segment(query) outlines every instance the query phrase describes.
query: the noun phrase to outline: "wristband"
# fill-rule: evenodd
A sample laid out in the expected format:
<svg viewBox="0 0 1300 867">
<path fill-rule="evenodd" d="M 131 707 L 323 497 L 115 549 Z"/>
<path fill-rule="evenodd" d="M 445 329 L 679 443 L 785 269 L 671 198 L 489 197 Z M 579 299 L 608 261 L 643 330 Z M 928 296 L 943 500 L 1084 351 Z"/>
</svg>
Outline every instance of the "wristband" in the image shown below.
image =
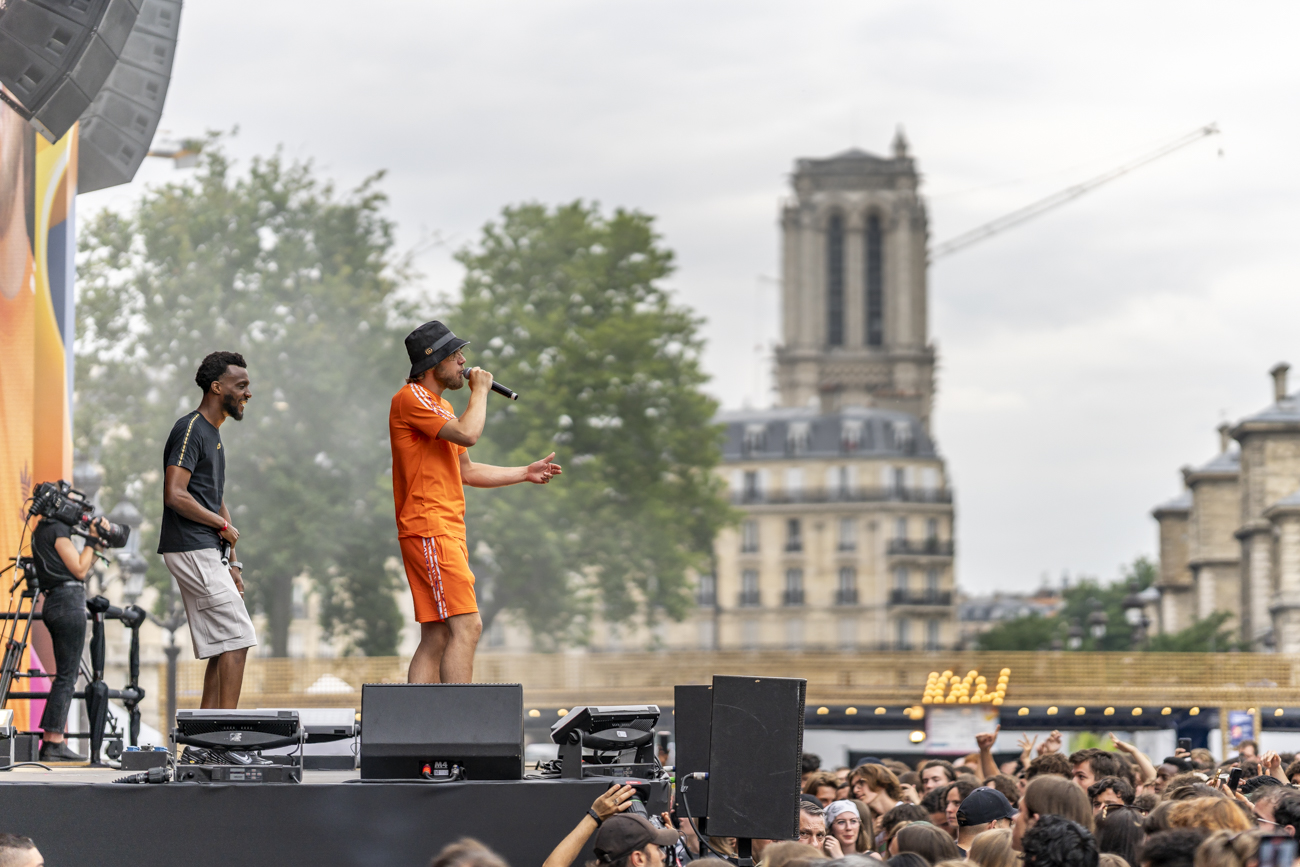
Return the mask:
<svg viewBox="0 0 1300 867">
<path fill-rule="evenodd" d="M 229 525 L 228 521 L 223 521 L 223 526 L 224 527 L 220 528 L 219 532 L 224 532 L 228 529 Z"/>
<path fill-rule="evenodd" d="M 587 812 L 596 822 L 598 827 L 603 824 L 602 820 L 593 808 L 588 808 Z"/>
</svg>

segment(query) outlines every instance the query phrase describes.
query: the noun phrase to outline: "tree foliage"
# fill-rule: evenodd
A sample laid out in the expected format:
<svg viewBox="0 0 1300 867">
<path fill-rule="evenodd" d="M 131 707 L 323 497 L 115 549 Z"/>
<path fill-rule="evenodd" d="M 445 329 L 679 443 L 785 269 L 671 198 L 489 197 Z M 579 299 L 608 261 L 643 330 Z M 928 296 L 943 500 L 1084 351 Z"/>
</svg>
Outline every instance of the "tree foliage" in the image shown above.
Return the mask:
<svg viewBox="0 0 1300 867">
<path fill-rule="evenodd" d="M 447 319 L 457 334 L 472 341 L 466 355 L 523 395 L 517 403 L 491 397 L 485 434 L 471 453 L 475 461 L 518 466 L 555 451 L 565 473 L 550 485 L 468 492 L 467 528 L 485 622 L 504 609 L 519 614 L 541 647 L 583 641 L 593 612 L 615 623 L 637 622 L 652 627 L 664 618 L 682 618 L 691 604 L 690 569 L 707 569 L 716 530 L 733 518 L 714 471 L 721 455 L 722 428 L 713 423 L 717 403 L 701 392 L 699 318 L 673 301 L 661 283 L 672 271 L 672 253 L 663 247 L 649 216 L 624 209 L 604 217 L 595 206 L 577 202 L 552 209 L 533 204 L 505 208 L 499 220 L 486 226 L 477 244 L 456 257 L 467 270 L 461 295 Z M 465 393 L 447 392 L 449 399 L 464 401 Z"/>
<path fill-rule="evenodd" d="M 169 580 L 155 550 L 161 512 L 162 448 L 174 420 L 200 402 L 193 374 L 204 354 L 219 349 L 239 351 L 247 357 L 254 395 L 243 422 L 227 421 L 221 433 L 229 453 L 226 498 L 242 535 L 239 547 L 250 604 L 267 613 L 273 654 L 287 655 L 293 578 L 307 571 L 322 592 L 324 625 L 346 636 L 357 653 L 394 654 L 402 625 L 385 560 L 396 553 L 386 424 L 389 399 L 405 372 L 400 332 L 391 325 L 402 271 L 393 254 L 392 226 L 381 213 L 385 200 L 372 179 L 342 197 L 306 163 L 287 163 L 279 156 L 253 160 L 246 175 L 236 175 L 220 148 L 210 141 L 192 179 L 149 189 L 126 213 L 102 211 L 81 230 L 77 347 L 76 444 L 105 466 L 107 494 L 133 498 L 147 517 L 141 548 L 149 555 L 151 583 Z"/>
<path fill-rule="evenodd" d="M 1132 628 L 1125 620 L 1124 600 L 1130 593 L 1143 591 L 1157 581 L 1158 571 L 1156 564 L 1144 557 L 1140 557 L 1124 569 L 1119 580 L 1105 584 L 1094 578 L 1084 578 L 1063 591 L 1063 606 L 1054 616 L 1048 617 L 1035 613 L 999 623 L 980 636 L 978 646 L 982 650 L 1048 650 L 1056 639 L 1067 646 L 1070 627 L 1076 623 L 1083 632 L 1081 651 L 1123 651 L 1136 650 L 1174 652 L 1211 652 L 1237 648 L 1238 644 L 1225 624 L 1233 616 L 1226 612 L 1217 612 L 1177 633 L 1155 635 L 1135 648 Z M 1092 620 L 1095 613 L 1105 613 L 1105 630 L 1102 636 L 1093 635 Z"/>
</svg>

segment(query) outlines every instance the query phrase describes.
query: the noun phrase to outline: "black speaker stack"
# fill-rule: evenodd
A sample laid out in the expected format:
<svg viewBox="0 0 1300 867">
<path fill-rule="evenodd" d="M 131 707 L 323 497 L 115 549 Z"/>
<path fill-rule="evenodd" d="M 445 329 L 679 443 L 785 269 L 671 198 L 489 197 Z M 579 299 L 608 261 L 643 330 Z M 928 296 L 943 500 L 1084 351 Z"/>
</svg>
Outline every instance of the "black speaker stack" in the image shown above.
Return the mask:
<svg viewBox="0 0 1300 867">
<path fill-rule="evenodd" d="M 696 821 L 701 833 L 741 840 L 741 857 L 745 859 L 748 839 L 797 839 L 798 833 L 802 746 L 806 681 L 801 679 L 734 676 L 715 676 L 711 686 L 677 686 L 675 692 L 678 810 Z"/>
</svg>

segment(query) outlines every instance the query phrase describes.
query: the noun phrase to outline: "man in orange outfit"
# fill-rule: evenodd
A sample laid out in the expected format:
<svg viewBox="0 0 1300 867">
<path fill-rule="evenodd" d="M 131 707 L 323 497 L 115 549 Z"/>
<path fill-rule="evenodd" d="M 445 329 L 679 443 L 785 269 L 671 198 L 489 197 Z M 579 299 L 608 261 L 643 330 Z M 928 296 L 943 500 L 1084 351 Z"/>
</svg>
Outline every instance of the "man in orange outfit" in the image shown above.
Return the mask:
<svg viewBox="0 0 1300 867">
<path fill-rule="evenodd" d="M 393 460 L 393 483 L 398 533 L 404 566 L 414 599 L 416 618 L 421 627 L 421 640 L 409 666 L 408 683 L 470 683 L 474 654 L 482 630 L 466 546 L 464 485 L 489 488 L 527 482 L 546 484 L 562 471 L 552 454 L 525 467 L 499 467 L 471 462 L 467 451 L 481 437 L 486 419 L 486 405 L 493 377 L 481 368 L 466 369 L 462 349 L 467 343 L 439 321 L 430 321 L 413 331 L 405 341 L 412 367 L 406 384 L 391 400 L 389 426 Z M 458 419 L 442 393 L 462 388 L 468 378 L 471 394 L 465 411 Z"/>
</svg>

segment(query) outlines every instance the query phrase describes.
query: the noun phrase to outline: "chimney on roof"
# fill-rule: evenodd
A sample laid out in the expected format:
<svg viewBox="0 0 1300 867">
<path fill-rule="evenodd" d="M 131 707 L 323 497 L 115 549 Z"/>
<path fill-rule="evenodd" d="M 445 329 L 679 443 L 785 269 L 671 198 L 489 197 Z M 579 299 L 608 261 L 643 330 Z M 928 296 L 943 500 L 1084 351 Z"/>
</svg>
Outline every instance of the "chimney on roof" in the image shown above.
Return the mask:
<svg viewBox="0 0 1300 867">
<path fill-rule="evenodd" d="M 1287 376 L 1290 365 L 1285 362 L 1280 362 L 1269 371 L 1273 378 L 1275 402 L 1281 402 L 1287 395 Z"/>
<path fill-rule="evenodd" d="M 1229 449 L 1232 439 L 1230 435 L 1231 426 L 1226 422 L 1219 424 L 1217 429 L 1220 439 L 1221 453 L 1226 453 Z"/>
</svg>

